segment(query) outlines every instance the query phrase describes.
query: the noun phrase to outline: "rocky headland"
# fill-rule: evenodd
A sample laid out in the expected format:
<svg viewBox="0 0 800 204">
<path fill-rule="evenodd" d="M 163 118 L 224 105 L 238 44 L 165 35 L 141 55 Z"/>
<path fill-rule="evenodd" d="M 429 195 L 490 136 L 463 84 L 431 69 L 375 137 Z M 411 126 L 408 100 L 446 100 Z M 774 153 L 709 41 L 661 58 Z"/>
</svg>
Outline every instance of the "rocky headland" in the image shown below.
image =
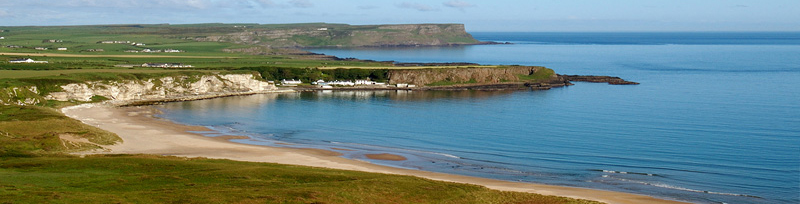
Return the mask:
<svg viewBox="0 0 800 204">
<path fill-rule="evenodd" d="M 640 84 L 637 82 L 628 81 L 620 78 L 621 77 L 604 76 L 582 75 L 557 75 L 560 77 L 564 78 L 565 80 L 572 81 L 590 82 L 597 83 L 607 83 L 613 85 L 636 85 Z"/>
<path fill-rule="evenodd" d="M 463 24 L 408 24 L 386 25 L 357 25 L 335 24 L 300 24 L 295 26 L 277 27 L 262 27 L 257 25 L 241 29 L 231 30 L 234 32 L 198 37 L 184 37 L 191 40 L 213 42 L 229 42 L 246 45 L 253 45 L 258 47 L 233 50 L 227 50 L 231 52 L 244 52 L 263 53 L 270 49 L 294 48 L 329 47 L 403 47 L 426 46 L 450 46 L 461 45 L 490 44 L 494 42 L 482 42 L 475 39 L 467 32 Z"/>
<path fill-rule="evenodd" d="M 557 87 L 571 86 L 573 81 L 604 83 L 615 85 L 632 85 L 640 83 L 625 80 L 618 77 L 604 76 L 562 75 L 557 74 L 551 69 L 535 66 L 478 67 L 456 68 L 397 69 L 388 70 L 388 84 L 411 84 L 416 86 L 410 87 L 386 86 L 365 86 L 324 88 L 314 87 L 304 87 L 294 88 L 298 90 L 420 90 L 481 90 L 485 91 L 500 90 L 546 90 Z"/>
</svg>

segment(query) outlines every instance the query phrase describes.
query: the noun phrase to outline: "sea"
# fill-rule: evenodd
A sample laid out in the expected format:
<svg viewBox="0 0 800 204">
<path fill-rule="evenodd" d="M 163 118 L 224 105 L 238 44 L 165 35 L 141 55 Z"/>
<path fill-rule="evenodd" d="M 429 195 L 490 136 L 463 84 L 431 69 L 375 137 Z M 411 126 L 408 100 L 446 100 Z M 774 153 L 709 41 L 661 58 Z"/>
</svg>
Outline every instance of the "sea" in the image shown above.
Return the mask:
<svg viewBox="0 0 800 204">
<path fill-rule="evenodd" d="M 311 49 L 312 52 L 371 60 L 405 62 L 469 62 L 492 65 L 527 65 L 544 66 L 563 74 L 618 76 L 641 85 L 614 85 L 578 82 L 573 86 L 541 91 L 327 91 L 240 96 L 198 101 L 170 103 L 156 106 L 164 112 L 159 116 L 183 124 L 207 126 L 215 131 L 201 132 L 209 137 L 232 134 L 250 136 L 235 142 L 272 146 L 309 147 L 339 151 L 346 157 L 388 166 L 515 181 L 636 193 L 667 199 L 697 203 L 800 203 L 800 32 L 773 32 L 563 33 L 553 32 L 529 33 L 474 32 L 472 36 L 482 41 L 508 42 L 509 44 L 463 46 L 345 49 Z M 384 161 L 367 159 L 363 154 L 390 153 L 408 157 L 407 161 Z"/>
</svg>

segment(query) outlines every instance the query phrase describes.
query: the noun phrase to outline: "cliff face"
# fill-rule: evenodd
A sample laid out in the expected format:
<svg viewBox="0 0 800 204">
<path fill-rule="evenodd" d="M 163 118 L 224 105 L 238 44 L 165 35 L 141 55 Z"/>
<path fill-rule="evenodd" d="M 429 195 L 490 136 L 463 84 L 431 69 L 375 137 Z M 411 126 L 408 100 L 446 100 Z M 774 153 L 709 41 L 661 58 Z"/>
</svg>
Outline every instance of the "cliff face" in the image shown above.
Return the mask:
<svg viewBox="0 0 800 204">
<path fill-rule="evenodd" d="M 463 83 L 488 83 L 511 82 L 517 82 L 535 80 L 539 82 L 557 81 L 561 80 L 552 70 L 542 67 L 517 66 L 515 67 L 493 68 L 474 67 L 472 68 L 441 68 L 421 69 L 389 70 L 389 84 L 396 84 L 401 83 L 414 84 L 420 86 L 440 82 Z"/>
<path fill-rule="evenodd" d="M 251 74 L 208 74 L 210 75 L 194 76 L 167 77 L 144 80 L 98 81 L 82 83 L 73 83 L 60 86 L 64 91 L 50 93 L 43 97 L 35 86 L 27 87 L 16 87 L 0 89 L 0 104 L 9 105 L 33 105 L 41 103 L 46 100 L 69 101 L 92 101 L 93 96 L 101 96 L 111 100 L 116 103 L 127 103 L 135 101 L 162 100 L 189 98 L 202 98 L 218 96 L 256 93 L 276 90 L 275 85 L 255 79 L 261 77 Z"/>
<path fill-rule="evenodd" d="M 367 47 L 390 46 L 435 46 L 469 44 L 481 43 L 467 33 L 463 24 L 408 24 L 406 25 L 366 25 L 362 26 L 340 25 L 330 25 L 330 27 L 312 27 L 290 28 L 254 28 L 241 32 L 195 38 L 196 41 L 230 42 L 239 44 L 258 45 L 262 47 L 273 48 L 318 47 Z"/>
<path fill-rule="evenodd" d="M 91 101 L 93 96 L 101 96 L 120 103 L 144 100 L 159 100 L 200 96 L 227 95 L 233 94 L 254 93 L 275 90 L 275 86 L 266 82 L 256 80 L 254 74 L 228 74 L 224 75 L 183 76 L 179 77 L 165 77 L 157 79 L 141 80 L 135 81 L 131 80 L 127 81 L 74 83 L 61 86 L 64 91 L 51 93 L 44 98 L 50 100 L 67 101 L 71 100 L 82 101 Z"/>
</svg>

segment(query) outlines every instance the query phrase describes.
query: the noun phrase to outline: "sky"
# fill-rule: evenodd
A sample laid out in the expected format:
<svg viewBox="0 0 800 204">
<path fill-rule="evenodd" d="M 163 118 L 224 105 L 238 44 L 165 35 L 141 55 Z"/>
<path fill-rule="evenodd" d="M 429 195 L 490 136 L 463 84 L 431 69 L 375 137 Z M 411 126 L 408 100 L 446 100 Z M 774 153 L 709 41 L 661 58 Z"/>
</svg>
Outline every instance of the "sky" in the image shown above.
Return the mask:
<svg viewBox="0 0 800 204">
<path fill-rule="evenodd" d="M 534 32 L 563 31 L 586 31 L 603 32 L 626 31 L 800 31 L 800 1 L 796 0 L 576 0 L 496 0 L 488 1 L 466 0 L 260 0 L 0 0 L 0 26 L 92 25 L 101 24 L 158 24 L 162 23 L 179 24 L 206 23 L 256 23 L 265 24 L 321 22 L 359 25 L 376 24 L 433 23 L 463 23 L 469 32 L 494 31 Z"/>
</svg>

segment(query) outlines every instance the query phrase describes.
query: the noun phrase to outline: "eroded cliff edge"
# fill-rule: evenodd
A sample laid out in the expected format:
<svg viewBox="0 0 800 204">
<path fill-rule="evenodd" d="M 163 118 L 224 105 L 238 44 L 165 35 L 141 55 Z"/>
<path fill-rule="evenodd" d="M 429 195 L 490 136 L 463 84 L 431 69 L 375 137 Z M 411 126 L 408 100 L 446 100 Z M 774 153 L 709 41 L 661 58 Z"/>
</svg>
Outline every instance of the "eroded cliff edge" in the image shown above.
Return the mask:
<svg viewBox="0 0 800 204">
<path fill-rule="evenodd" d="M 507 67 L 480 67 L 458 68 L 439 68 L 417 69 L 412 69 L 390 70 L 388 74 L 389 82 L 391 84 L 405 83 L 409 84 L 426 85 L 435 85 L 449 82 L 454 84 L 473 83 L 487 84 L 490 83 L 515 82 L 534 81 L 559 81 L 559 76 L 552 70 L 544 67 L 532 66 L 511 66 Z"/>
<path fill-rule="evenodd" d="M 35 105 L 46 102 L 47 100 L 62 101 L 87 102 L 107 100 L 118 105 L 123 105 L 135 102 L 192 100 L 197 99 L 260 93 L 276 91 L 275 85 L 262 80 L 258 74 L 192 74 L 140 79 L 90 81 L 57 85 L 60 90 L 46 93 L 41 91 L 39 87 L 33 86 L 8 88 L 1 90 L 0 104 L 9 105 Z"/>
</svg>

